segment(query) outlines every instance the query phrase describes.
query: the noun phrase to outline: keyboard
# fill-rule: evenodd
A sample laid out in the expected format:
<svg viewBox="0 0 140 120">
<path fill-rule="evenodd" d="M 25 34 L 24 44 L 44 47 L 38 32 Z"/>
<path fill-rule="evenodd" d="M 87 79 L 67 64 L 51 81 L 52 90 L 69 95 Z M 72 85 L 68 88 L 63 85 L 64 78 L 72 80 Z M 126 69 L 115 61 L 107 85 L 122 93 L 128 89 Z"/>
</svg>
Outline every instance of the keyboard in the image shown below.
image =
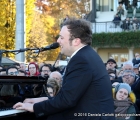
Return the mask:
<svg viewBox="0 0 140 120">
<path fill-rule="evenodd" d="M 27 112 L 26 110 L 18 110 L 11 108 L 3 108 L 5 109 L 0 109 L 0 117 L 14 114 L 18 113 Z"/>
</svg>

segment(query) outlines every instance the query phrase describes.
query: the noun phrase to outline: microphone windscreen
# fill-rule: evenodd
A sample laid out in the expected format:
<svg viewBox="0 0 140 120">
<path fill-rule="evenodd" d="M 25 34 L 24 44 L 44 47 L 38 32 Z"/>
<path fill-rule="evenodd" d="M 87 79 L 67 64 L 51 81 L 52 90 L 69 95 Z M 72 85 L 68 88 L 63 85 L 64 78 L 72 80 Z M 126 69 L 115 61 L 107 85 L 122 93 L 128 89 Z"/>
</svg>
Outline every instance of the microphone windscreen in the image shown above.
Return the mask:
<svg viewBox="0 0 140 120">
<path fill-rule="evenodd" d="M 53 43 L 51 47 L 51 49 L 55 49 L 59 47 L 59 43 L 55 42 L 57 43 Z"/>
</svg>

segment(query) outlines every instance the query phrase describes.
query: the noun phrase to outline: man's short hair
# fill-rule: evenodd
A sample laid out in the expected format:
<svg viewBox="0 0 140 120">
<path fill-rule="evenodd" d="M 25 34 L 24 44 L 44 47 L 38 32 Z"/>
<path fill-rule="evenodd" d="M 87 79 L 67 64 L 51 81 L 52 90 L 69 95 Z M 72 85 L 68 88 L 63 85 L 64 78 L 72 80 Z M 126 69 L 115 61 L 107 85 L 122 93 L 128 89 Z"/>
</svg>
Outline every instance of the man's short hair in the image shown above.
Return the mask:
<svg viewBox="0 0 140 120">
<path fill-rule="evenodd" d="M 43 67 L 47 67 L 51 70 L 49 71 L 52 71 L 52 65 L 50 64 L 46 64 L 42 65 L 39 71 L 42 72 L 42 69 Z"/>
<path fill-rule="evenodd" d="M 116 64 L 116 61 L 113 59 L 108 59 L 107 63 L 110 62 L 112 62 Z"/>
<path fill-rule="evenodd" d="M 18 63 L 14 63 L 13 66 L 20 66 L 20 64 Z"/>
<path fill-rule="evenodd" d="M 131 61 L 127 61 L 123 63 L 123 67 L 126 65 L 128 65 L 132 66 L 133 69 L 133 63 Z"/>
<path fill-rule="evenodd" d="M 71 35 L 69 40 L 71 41 L 75 38 L 79 38 L 81 39 L 81 43 L 89 45 L 91 45 L 92 41 L 92 33 L 91 26 L 92 26 L 90 22 L 83 19 L 69 18 L 71 19 L 66 20 L 63 24 L 63 26 L 67 26 L 68 30 L 69 30 L 70 34 Z"/>
<path fill-rule="evenodd" d="M 17 69 L 18 72 L 18 69 L 16 66 L 11 66 L 7 68 L 6 71 L 7 76 L 8 74 L 8 70 L 12 68 L 13 68 Z"/>
<path fill-rule="evenodd" d="M 123 77 L 124 73 L 131 73 L 135 78 L 136 73 L 135 75 L 134 71 L 130 70 L 124 70 L 122 75 Z"/>
</svg>

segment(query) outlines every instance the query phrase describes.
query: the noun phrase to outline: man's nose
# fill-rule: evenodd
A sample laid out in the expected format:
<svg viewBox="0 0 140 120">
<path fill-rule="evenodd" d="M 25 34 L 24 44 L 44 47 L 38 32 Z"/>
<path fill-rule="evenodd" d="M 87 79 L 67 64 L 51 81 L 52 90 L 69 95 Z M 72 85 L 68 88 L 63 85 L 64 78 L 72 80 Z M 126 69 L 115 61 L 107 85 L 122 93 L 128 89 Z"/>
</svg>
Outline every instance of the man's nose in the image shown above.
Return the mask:
<svg viewBox="0 0 140 120">
<path fill-rule="evenodd" d="M 59 44 L 60 41 L 58 37 L 57 41 Z"/>
</svg>

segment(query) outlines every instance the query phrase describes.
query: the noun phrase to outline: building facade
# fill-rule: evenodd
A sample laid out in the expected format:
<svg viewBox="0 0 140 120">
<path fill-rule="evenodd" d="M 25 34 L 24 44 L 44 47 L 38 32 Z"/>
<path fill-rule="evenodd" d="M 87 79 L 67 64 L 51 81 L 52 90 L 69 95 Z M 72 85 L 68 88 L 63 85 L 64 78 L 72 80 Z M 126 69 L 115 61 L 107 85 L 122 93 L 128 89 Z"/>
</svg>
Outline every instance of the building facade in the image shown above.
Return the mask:
<svg viewBox="0 0 140 120">
<path fill-rule="evenodd" d="M 92 1 L 91 4 L 92 4 L 91 9 L 94 6 L 96 6 L 96 13 L 95 22 L 93 22 L 91 21 L 93 25 L 93 34 L 105 32 L 105 33 L 114 32 L 123 32 L 122 28 L 120 27 L 118 27 L 116 28 L 110 26 L 114 24 L 112 22 L 114 15 L 115 15 L 117 11 L 117 7 L 119 6 L 118 1 L 119 0 L 95 0 L 97 5 L 93 5 L 95 2 L 93 4 L 93 0 L 90 1 Z M 109 47 L 111 46 L 97 47 L 99 46 L 95 47 L 94 46 L 95 51 L 99 54 L 105 64 L 109 58 L 114 58 L 116 60 L 118 67 L 121 67 L 122 63 L 126 61 L 132 61 L 133 58 L 135 53 L 140 53 L 140 47 L 137 47 L 137 48 L 133 46 L 129 47 L 122 48 L 121 46 Z M 125 5 L 123 5 L 123 6 L 125 10 L 125 14 L 122 18 L 122 21 L 125 20 L 125 19 L 127 15 L 127 10 L 125 9 Z M 134 8 L 134 10 L 139 8 L 140 6 L 140 1 L 138 1 L 137 4 L 137 8 Z M 131 5 L 133 2 L 133 0 L 130 0 Z M 126 31 L 129 32 L 135 32 L 132 30 L 133 31 L 129 30 L 131 31 Z M 133 19 L 134 18 L 130 19 L 133 20 Z M 139 28 L 138 30 L 140 30 Z M 111 41 L 111 38 L 110 39 Z"/>
</svg>

